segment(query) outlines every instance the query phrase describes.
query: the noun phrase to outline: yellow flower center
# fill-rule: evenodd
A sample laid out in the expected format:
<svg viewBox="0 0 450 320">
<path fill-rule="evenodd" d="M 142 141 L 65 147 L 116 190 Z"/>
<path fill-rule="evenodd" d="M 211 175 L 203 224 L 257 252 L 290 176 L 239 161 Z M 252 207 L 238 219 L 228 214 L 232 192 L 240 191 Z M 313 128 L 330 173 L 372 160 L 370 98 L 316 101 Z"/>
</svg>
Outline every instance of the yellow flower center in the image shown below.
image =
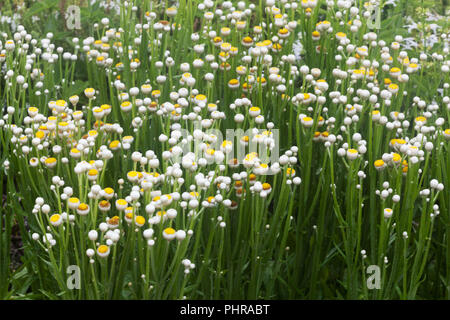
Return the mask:
<svg viewBox="0 0 450 320">
<path fill-rule="evenodd" d="M 98 248 L 98 252 L 103 254 L 107 252 L 108 250 L 108 246 L 104 245 L 100 245 Z"/>
<path fill-rule="evenodd" d="M 50 221 L 54 223 L 59 221 L 61 216 L 59 214 L 55 214 L 50 217 Z"/>
<path fill-rule="evenodd" d="M 122 206 L 127 205 L 127 201 L 123 199 L 118 199 L 117 202 L 118 205 Z"/>
<path fill-rule="evenodd" d="M 145 222 L 145 218 L 142 216 L 136 216 L 136 223 L 140 225 L 143 225 Z"/>
<path fill-rule="evenodd" d="M 381 159 L 377 160 L 374 162 L 375 167 L 382 167 L 384 165 L 384 161 Z"/>
<path fill-rule="evenodd" d="M 169 227 L 168 229 L 167 227 L 164 231 L 166 234 L 171 235 L 175 234 L 175 229 Z"/>
</svg>

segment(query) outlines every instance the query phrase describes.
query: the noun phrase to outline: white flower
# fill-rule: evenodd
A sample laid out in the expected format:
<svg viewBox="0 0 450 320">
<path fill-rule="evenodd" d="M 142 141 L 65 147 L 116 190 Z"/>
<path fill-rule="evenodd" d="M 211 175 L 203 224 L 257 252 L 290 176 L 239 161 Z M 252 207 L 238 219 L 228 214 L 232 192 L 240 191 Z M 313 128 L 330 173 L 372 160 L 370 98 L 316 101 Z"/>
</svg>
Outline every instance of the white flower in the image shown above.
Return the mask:
<svg viewBox="0 0 450 320">
<path fill-rule="evenodd" d="M 176 230 L 175 236 L 178 241 L 181 241 L 185 239 L 186 237 L 186 232 L 183 230 L 178 230 L 177 232 Z"/>
<path fill-rule="evenodd" d="M 175 239 L 176 235 L 176 233 L 175 229 L 169 227 L 163 230 L 163 237 L 167 240 L 171 241 L 171 240 Z"/>
<path fill-rule="evenodd" d="M 151 228 L 144 230 L 143 235 L 145 239 L 149 239 L 153 236 L 154 232 L 155 231 Z"/>
<path fill-rule="evenodd" d="M 110 247 L 106 245 L 100 245 L 97 249 L 97 255 L 102 258 L 106 258 L 109 255 L 110 251 Z"/>
<path fill-rule="evenodd" d="M 95 255 L 95 251 L 92 249 L 90 248 L 86 250 L 86 255 L 90 258 L 91 258 Z"/>
<path fill-rule="evenodd" d="M 385 208 L 384 211 L 384 217 L 386 218 L 390 218 L 392 216 L 393 212 L 394 211 L 390 208 Z"/>
<path fill-rule="evenodd" d="M 89 230 L 88 237 L 91 241 L 96 241 L 98 237 L 98 232 L 95 230 L 91 230 L 90 232 Z"/>
</svg>

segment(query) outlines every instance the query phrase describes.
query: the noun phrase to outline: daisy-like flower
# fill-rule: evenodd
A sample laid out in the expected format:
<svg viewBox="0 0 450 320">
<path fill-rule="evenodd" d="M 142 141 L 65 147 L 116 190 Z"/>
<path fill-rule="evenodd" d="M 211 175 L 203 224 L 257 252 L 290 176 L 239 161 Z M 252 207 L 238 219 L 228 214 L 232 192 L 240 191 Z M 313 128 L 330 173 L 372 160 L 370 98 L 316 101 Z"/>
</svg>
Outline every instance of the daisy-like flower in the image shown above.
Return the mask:
<svg viewBox="0 0 450 320">
<path fill-rule="evenodd" d="M 269 166 L 265 163 L 261 163 L 256 166 L 253 171 L 254 171 L 255 174 L 260 175 L 265 175 L 269 170 Z"/>
<path fill-rule="evenodd" d="M 112 106 L 108 104 L 103 104 L 99 107 L 103 110 L 104 114 L 104 116 L 106 116 L 110 114 L 112 110 Z"/>
<path fill-rule="evenodd" d="M 54 109 L 58 112 L 56 113 L 60 113 L 64 112 L 67 106 L 67 102 L 64 100 L 57 100 L 54 104 Z"/>
<path fill-rule="evenodd" d="M 265 193 L 270 193 L 272 190 L 271 185 L 268 183 L 263 183 L 262 186 L 263 191 L 267 192 Z"/>
<path fill-rule="evenodd" d="M 73 119 L 77 121 L 81 120 L 83 117 L 83 112 L 78 110 L 79 111 L 74 111 L 72 114 Z"/>
<path fill-rule="evenodd" d="M 354 149 L 348 149 L 346 155 L 347 153 L 347 159 L 350 160 L 354 160 L 358 158 L 358 150 Z"/>
<path fill-rule="evenodd" d="M 69 209 L 74 210 L 76 210 L 80 204 L 80 200 L 79 199 L 75 197 L 72 197 L 67 200 L 68 201 L 68 205 Z"/>
<path fill-rule="evenodd" d="M 345 33 L 341 32 L 337 32 L 336 35 L 336 39 L 341 40 L 345 40 L 347 37 Z"/>
<path fill-rule="evenodd" d="M 124 211 L 125 215 L 124 218 L 128 224 L 132 223 L 133 221 L 134 216 L 134 212 L 133 207 L 127 207 Z"/>
<path fill-rule="evenodd" d="M 127 173 L 127 177 L 129 181 L 133 183 L 137 183 L 139 180 L 141 175 L 142 178 L 142 174 L 138 173 L 140 172 L 134 171 L 130 171 Z"/>
<path fill-rule="evenodd" d="M 235 181 L 234 187 L 237 191 L 237 189 L 241 189 L 243 186 L 243 182 L 240 180 L 236 180 L 238 181 Z"/>
<path fill-rule="evenodd" d="M 231 29 L 228 27 L 222 27 L 220 30 L 221 35 L 225 37 L 229 35 L 231 33 Z"/>
<path fill-rule="evenodd" d="M 421 126 L 426 124 L 427 120 L 426 117 L 422 116 L 419 116 L 415 118 L 414 121 L 417 125 Z"/>
<path fill-rule="evenodd" d="M 5 43 L 5 49 L 8 51 L 14 51 L 15 47 L 15 44 L 13 40 L 7 40 Z"/>
<path fill-rule="evenodd" d="M 91 181 L 95 181 L 98 177 L 98 170 L 96 169 L 90 169 L 87 174 L 88 174 L 88 179 Z"/>
<path fill-rule="evenodd" d="M 95 94 L 95 89 L 93 88 L 88 88 L 84 90 L 84 93 L 88 99 L 90 99 L 94 98 Z"/>
<path fill-rule="evenodd" d="M 197 94 L 194 99 L 195 103 L 197 104 L 201 104 L 206 105 L 207 101 L 207 97 L 205 95 L 201 94 Z"/>
<path fill-rule="evenodd" d="M 450 140 L 450 129 L 447 129 L 443 131 L 444 138 L 447 140 Z"/>
<path fill-rule="evenodd" d="M 290 36 L 290 31 L 286 28 L 281 28 L 278 32 L 278 36 L 282 39 L 284 39 Z"/>
<path fill-rule="evenodd" d="M 120 107 L 123 112 L 128 112 L 132 110 L 132 103 L 129 101 L 125 101 L 121 103 Z"/>
<path fill-rule="evenodd" d="M 107 220 L 107 225 L 109 229 L 115 229 L 119 227 L 120 220 L 119 216 L 113 216 Z"/>
<path fill-rule="evenodd" d="M 249 109 L 249 112 L 250 116 L 254 118 L 258 116 L 261 112 L 260 108 L 253 106 Z"/>
<path fill-rule="evenodd" d="M 231 89 L 235 89 L 239 88 L 240 84 L 238 79 L 230 79 L 228 83 L 228 87 Z"/>
<path fill-rule="evenodd" d="M 311 117 L 305 116 L 300 119 L 303 126 L 307 128 L 311 128 L 313 125 L 313 119 Z"/>
<path fill-rule="evenodd" d="M 103 189 L 102 196 L 107 199 L 108 199 L 108 200 L 113 198 L 114 196 L 114 190 L 112 188 L 106 187 L 108 188 Z"/>
<path fill-rule="evenodd" d="M 248 176 L 248 179 L 250 183 L 250 185 L 254 185 L 256 181 L 256 174 L 252 173 L 251 172 Z"/>
<path fill-rule="evenodd" d="M 57 159 L 53 157 L 51 157 L 46 159 L 45 160 L 44 162 L 45 164 L 48 168 L 53 168 L 55 167 L 57 163 Z"/>
<path fill-rule="evenodd" d="M 148 95 L 146 94 L 150 94 L 152 90 L 152 86 L 149 84 L 143 84 L 141 87 L 141 91 L 142 93 Z"/>
<path fill-rule="evenodd" d="M 116 203 L 116 206 L 117 210 L 121 211 L 125 210 L 128 206 L 128 202 L 126 200 L 122 199 L 117 199 L 115 205 Z"/>
<path fill-rule="evenodd" d="M 170 241 L 174 239 L 175 239 L 176 235 L 176 230 L 170 227 L 169 228 L 165 228 L 163 231 L 163 236 L 166 240 Z"/>
<path fill-rule="evenodd" d="M 158 211 L 154 217 L 156 218 L 155 221 L 159 221 L 156 223 L 159 223 L 162 219 L 162 221 L 166 221 L 168 217 L 167 214 L 168 213 L 164 210 L 160 210 L 162 211 Z"/>
<path fill-rule="evenodd" d="M 35 167 L 39 165 L 39 161 L 37 157 L 32 157 L 31 159 L 30 157 L 29 163 L 31 167 Z"/>
<path fill-rule="evenodd" d="M 399 86 L 397 84 L 393 83 L 392 83 L 388 85 L 388 89 L 391 93 L 396 94 L 398 92 L 399 88 Z"/>
<path fill-rule="evenodd" d="M 88 214 L 89 212 L 89 205 L 88 205 L 85 203 L 80 203 L 77 209 L 77 213 L 82 216 L 84 216 Z"/>
<path fill-rule="evenodd" d="M 228 52 L 230 51 L 232 46 L 231 45 L 231 44 L 227 42 L 223 42 L 220 46 L 220 49 L 224 52 Z"/>
<path fill-rule="evenodd" d="M 399 151 L 401 151 L 401 149 L 408 143 L 403 139 L 392 139 L 390 142 L 391 147 Z"/>
<path fill-rule="evenodd" d="M 393 67 L 391 68 L 389 73 L 391 77 L 395 78 L 399 76 L 400 74 L 401 76 L 401 69 L 397 67 Z"/>
<path fill-rule="evenodd" d="M 109 211 L 111 209 L 111 205 L 109 201 L 107 200 L 103 200 L 99 202 L 98 207 L 100 211 L 105 212 Z"/>
<path fill-rule="evenodd" d="M 252 167 L 259 161 L 258 156 L 256 152 L 252 152 L 252 153 L 247 154 L 243 160 L 243 163 L 246 168 L 250 168 Z"/>
<path fill-rule="evenodd" d="M 175 7 L 170 7 L 166 9 L 166 12 L 167 16 L 171 17 L 175 17 L 177 13 L 177 8 Z"/>
<path fill-rule="evenodd" d="M 253 39 L 251 37 L 247 36 L 243 38 L 242 37 L 241 44 L 245 47 L 251 47 L 254 43 Z"/>
<path fill-rule="evenodd" d="M 110 253 L 110 247 L 106 245 L 100 245 L 97 249 L 97 255 L 102 258 L 107 258 Z"/>
<path fill-rule="evenodd" d="M 80 158 L 82 154 L 81 154 L 80 150 L 76 149 L 78 148 L 73 148 L 69 151 L 71 152 L 69 153 L 71 157 L 76 159 Z"/>
<path fill-rule="evenodd" d="M 236 28 L 237 30 L 241 30 L 245 29 L 245 28 L 247 24 L 245 20 L 241 21 L 237 21 L 236 24 Z"/>
<path fill-rule="evenodd" d="M 142 216 L 136 216 L 135 221 L 135 225 L 139 227 L 140 227 L 144 226 L 145 222 L 145 218 Z"/>
<path fill-rule="evenodd" d="M 60 226 L 63 222 L 63 219 L 61 215 L 59 214 L 53 214 L 49 219 L 50 223 L 55 227 L 56 227 Z"/>
<path fill-rule="evenodd" d="M 372 120 L 376 122 L 378 122 L 380 120 L 381 116 L 381 114 L 379 110 L 373 110 L 372 113 Z"/>
<path fill-rule="evenodd" d="M 400 163 L 402 159 L 401 155 L 397 153 L 393 153 L 392 155 L 392 159 L 393 163 L 397 164 L 401 164 Z"/>
<path fill-rule="evenodd" d="M 224 140 L 221 145 L 220 150 L 225 153 L 227 153 L 231 152 L 233 148 L 233 144 L 232 141 L 226 140 Z"/>
<path fill-rule="evenodd" d="M 111 141 L 109 145 L 109 148 L 114 151 L 119 149 L 121 148 L 121 144 L 119 140 L 113 140 L 115 141 Z"/>
<path fill-rule="evenodd" d="M 383 170 L 386 166 L 385 162 L 381 159 L 379 159 L 374 162 L 375 169 L 376 168 L 378 170 Z"/>
<path fill-rule="evenodd" d="M 263 87 L 267 84 L 267 80 L 263 77 L 259 78 L 261 77 L 257 77 L 257 82 L 262 84 L 260 85 Z"/>
<path fill-rule="evenodd" d="M 294 169 L 290 167 L 289 167 L 287 168 L 286 169 L 286 176 L 289 178 L 293 178 L 295 175 L 295 171 L 296 173 L 295 169 Z"/>
<path fill-rule="evenodd" d="M 320 39 L 320 32 L 319 32 L 316 30 L 312 32 L 312 38 L 315 42 L 316 41 Z"/>
<path fill-rule="evenodd" d="M 218 108 L 217 104 L 212 103 L 208 103 L 207 106 L 207 108 L 209 112 L 213 112 L 218 110 Z"/>
<path fill-rule="evenodd" d="M 28 115 L 32 118 L 33 118 L 39 113 L 39 109 L 35 107 L 30 107 L 26 110 L 28 111 Z"/>
<path fill-rule="evenodd" d="M 63 131 L 68 131 L 69 129 L 69 123 L 65 121 L 60 121 L 62 122 L 58 122 L 57 126 L 58 130 Z"/>
<path fill-rule="evenodd" d="M 89 130 L 88 133 L 88 137 L 90 137 L 94 139 L 98 137 L 98 131 L 96 130 Z"/>
<path fill-rule="evenodd" d="M 314 132 L 313 141 L 317 142 L 318 141 L 322 141 L 321 132 L 317 131 L 315 133 Z"/>
<path fill-rule="evenodd" d="M 420 66 L 418 64 L 414 63 L 410 63 L 406 69 L 407 74 L 408 73 L 412 73 L 417 72 L 420 68 Z"/>
<path fill-rule="evenodd" d="M 394 211 L 390 208 L 385 208 L 384 211 L 384 217 L 386 218 L 390 218 L 392 216 L 393 212 Z"/>
<path fill-rule="evenodd" d="M 134 141 L 134 137 L 132 136 L 125 136 L 122 138 L 122 142 L 125 143 L 130 144 Z"/>
</svg>

